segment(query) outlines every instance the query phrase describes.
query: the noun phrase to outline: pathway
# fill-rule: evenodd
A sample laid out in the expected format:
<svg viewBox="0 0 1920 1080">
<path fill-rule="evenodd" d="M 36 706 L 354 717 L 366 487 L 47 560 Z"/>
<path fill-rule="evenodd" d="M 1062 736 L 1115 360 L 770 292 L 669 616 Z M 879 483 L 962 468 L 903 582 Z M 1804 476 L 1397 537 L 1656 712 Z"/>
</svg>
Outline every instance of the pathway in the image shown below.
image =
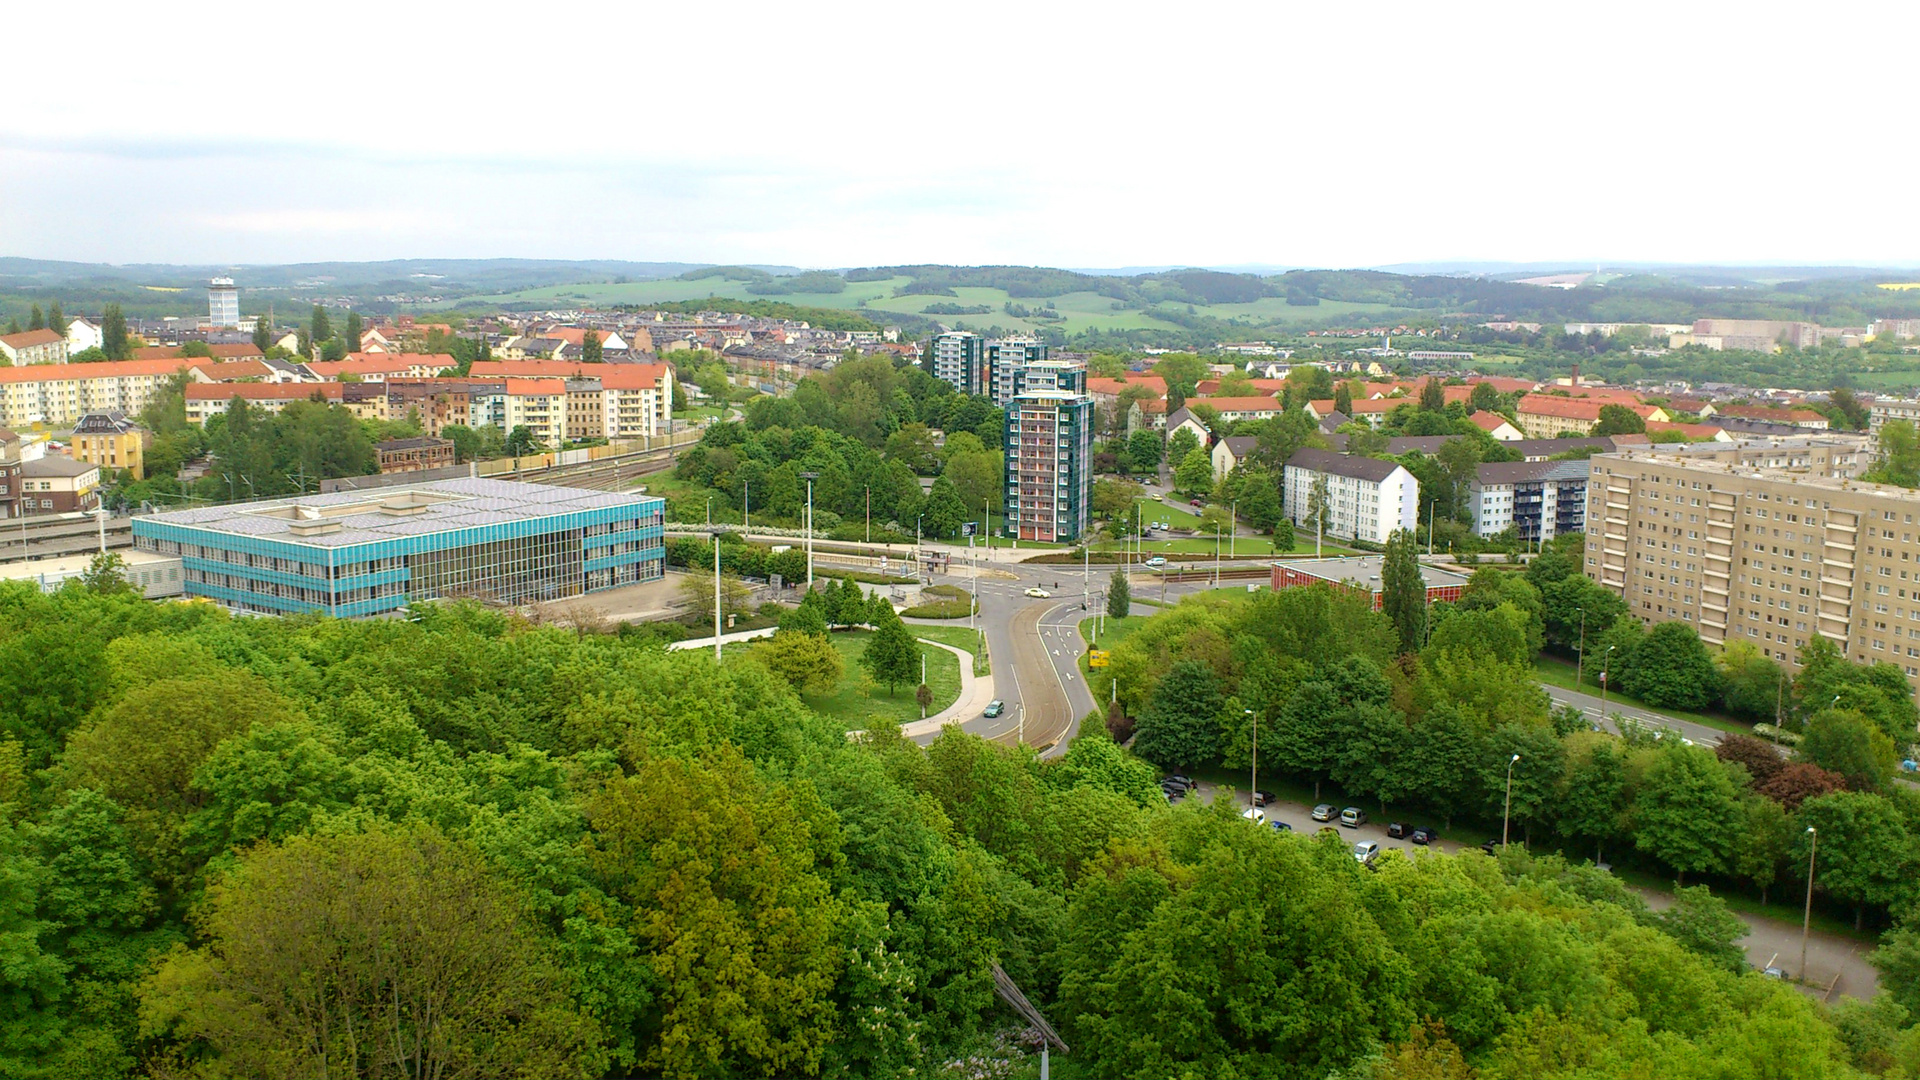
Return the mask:
<svg viewBox="0 0 1920 1080">
<path fill-rule="evenodd" d="M 955 702 L 946 709 L 923 720 L 902 725 L 902 732 L 908 738 L 929 740 L 938 735 L 942 727 L 949 723 L 961 723 L 979 716 L 993 697 L 994 685 L 991 679 L 974 675 L 973 654 L 953 646 L 926 638 L 918 638 L 921 644 L 950 652 L 958 658 L 961 684 L 959 694 Z"/>
</svg>

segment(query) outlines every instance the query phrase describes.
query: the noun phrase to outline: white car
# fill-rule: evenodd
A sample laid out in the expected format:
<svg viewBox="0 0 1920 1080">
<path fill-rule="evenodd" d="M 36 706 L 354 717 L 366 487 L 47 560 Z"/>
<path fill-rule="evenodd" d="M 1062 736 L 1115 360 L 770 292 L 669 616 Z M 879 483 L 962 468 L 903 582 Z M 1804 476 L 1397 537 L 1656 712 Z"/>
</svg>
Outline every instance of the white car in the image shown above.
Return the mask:
<svg viewBox="0 0 1920 1080">
<path fill-rule="evenodd" d="M 1257 807 L 1251 807 L 1245 811 L 1240 815 L 1245 819 L 1258 824 L 1266 823 L 1267 813 L 1263 808 Z"/>
<path fill-rule="evenodd" d="M 1044 589 L 1037 587 L 1030 587 L 1025 590 L 1025 595 L 1029 597 L 1040 598 L 1050 598 L 1050 592 Z"/>
<path fill-rule="evenodd" d="M 1149 558 L 1145 561 L 1144 565 L 1152 567 L 1156 567 L 1166 565 L 1165 557 L 1155 556 Z"/>
</svg>

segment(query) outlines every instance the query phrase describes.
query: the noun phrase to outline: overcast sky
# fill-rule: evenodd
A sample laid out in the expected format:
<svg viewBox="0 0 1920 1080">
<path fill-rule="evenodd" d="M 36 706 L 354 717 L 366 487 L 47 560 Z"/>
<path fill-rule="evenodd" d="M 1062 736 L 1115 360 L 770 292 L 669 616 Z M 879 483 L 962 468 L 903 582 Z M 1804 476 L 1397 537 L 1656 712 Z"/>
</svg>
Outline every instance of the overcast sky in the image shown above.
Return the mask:
<svg viewBox="0 0 1920 1080">
<path fill-rule="evenodd" d="M 10 49 L 0 119 L 0 254 L 89 261 L 230 263 L 437 257 L 605 258 L 840 266 L 925 262 L 1105 267 L 1149 264 L 1359 266 L 1428 259 L 1912 264 L 1920 261 L 1920 214 L 1914 213 L 1914 94 L 1905 56 L 1920 24 L 1914 5 L 1488 4 L 1297 3 L 585 4 L 548 0 L 522 5 L 165 5 L 41 4 L 9 13 Z"/>
</svg>

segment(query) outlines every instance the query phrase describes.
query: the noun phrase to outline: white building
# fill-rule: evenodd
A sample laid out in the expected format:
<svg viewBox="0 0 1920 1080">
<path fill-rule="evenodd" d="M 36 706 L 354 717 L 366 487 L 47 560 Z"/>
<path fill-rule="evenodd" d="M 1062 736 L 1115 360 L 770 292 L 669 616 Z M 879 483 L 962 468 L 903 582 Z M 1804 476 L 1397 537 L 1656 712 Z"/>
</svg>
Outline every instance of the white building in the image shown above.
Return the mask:
<svg viewBox="0 0 1920 1080">
<path fill-rule="evenodd" d="M 1469 488 L 1469 504 L 1475 534 L 1488 538 L 1513 527 L 1519 539 L 1529 542 L 1549 540 L 1563 533 L 1584 532 L 1588 480 L 1591 464 L 1586 460 L 1481 463 Z"/>
<path fill-rule="evenodd" d="M 1303 537 L 1315 535 L 1317 511 L 1321 509 L 1315 493 L 1324 489 L 1325 536 L 1383 543 L 1398 529 L 1414 530 L 1417 522 L 1418 483 L 1410 472 L 1395 462 L 1309 448 L 1296 451 L 1284 468 L 1285 511 Z"/>
<path fill-rule="evenodd" d="M 69 356 L 93 348 L 104 348 L 103 331 L 99 326 L 84 318 L 73 318 L 65 329 L 68 346 Z"/>
<path fill-rule="evenodd" d="M 1258 438 L 1254 436 L 1229 436 L 1218 441 L 1212 448 L 1211 455 L 1213 470 L 1216 481 L 1224 478 L 1256 451 L 1258 447 Z"/>
<path fill-rule="evenodd" d="M 238 290 L 232 278 L 219 277 L 211 279 L 207 290 L 209 311 L 208 327 L 218 329 L 238 329 L 240 325 Z"/>
</svg>

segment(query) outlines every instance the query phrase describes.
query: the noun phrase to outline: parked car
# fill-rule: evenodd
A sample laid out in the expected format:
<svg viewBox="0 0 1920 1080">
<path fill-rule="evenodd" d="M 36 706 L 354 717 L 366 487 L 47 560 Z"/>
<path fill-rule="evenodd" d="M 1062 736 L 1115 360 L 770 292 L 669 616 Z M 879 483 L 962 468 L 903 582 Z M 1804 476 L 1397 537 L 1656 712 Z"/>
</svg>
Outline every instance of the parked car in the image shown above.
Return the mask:
<svg viewBox="0 0 1920 1080">
<path fill-rule="evenodd" d="M 1400 839 L 1407 839 L 1413 830 L 1412 826 L 1406 823 L 1394 821 L 1387 824 L 1387 834 L 1389 838 Z"/>
<path fill-rule="evenodd" d="M 1331 804 L 1322 803 L 1315 806 L 1311 812 L 1312 821 L 1325 822 L 1332 820 L 1337 812 L 1336 808 Z"/>
<path fill-rule="evenodd" d="M 1257 824 L 1265 823 L 1267 819 L 1266 811 L 1259 807 L 1250 807 L 1240 815 L 1244 818 Z"/>
<path fill-rule="evenodd" d="M 1204 508 L 1206 504 L 1205 500 L 1196 498 L 1190 500 L 1190 506 L 1197 508 Z"/>
<path fill-rule="evenodd" d="M 1339 822 L 1345 828 L 1357 828 L 1366 823 L 1368 819 L 1365 811 L 1355 807 L 1347 807 L 1340 812 Z"/>
<path fill-rule="evenodd" d="M 1050 598 L 1050 592 L 1045 589 L 1037 587 L 1030 587 L 1025 590 L 1025 595 L 1029 597 L 1042 598 Z"/>
<path fill-rule="evenodd" d="M 1168 776 L 1168 779 L 1181 784 L 1185 787 L 1190 789 L 1196 786 L 1196 782 L 1191 777 L 1184 774 L 1174 773 Z"/>
<path fill-rule="evenodd" d="M 1005 706 L 1002 700 L 996 699 L 989 702 L 983 713 L 984 718 L 995 718 L 1000 716 L 1004 713 Z"/>
<path fill-rule="evenodd" d="M 1164 496 L 1158 492 L 1151 495 L 1152 500 L 1158 502 L 1164 501 Z"/>
<path fill-rule="evenodd" d="M 1431 827 L 1415 827 L 1410 836 L 1411 842 L 1417 845 L 1427 846 L 1437 842 L 1439 837 L 1437 830 Z"/>
<path fill-rule="evenodd" d="M 1496 839 L 1489 839 L 1480 845 L 1480 849 L 1489 856 L 1497 856 L 1502 846 L 1502 842 Z"/>
<path fill-rule="evenodd" d="M 1354 858 L 1363 865 L 1371 864 L 1380 852 L 1380 845 L 1378 841 L 1366 840 L 1355 844 L 1353 850 Z"/>
<path fill-rule="evenodd" d="M 1293 827 L 1288 823 L 1277 818 L 1269 820 L 1268 825 L 1277 832 L 1289 832 L 1293 831 Z"/>
<path fill-rule="evenodd" d="M 1267 806 L 1277 800 L 1275 794 L 1269 791 L 1257 791 L 1253 792 L 1251 804 L 1255 806 Z"/>
</svg>

